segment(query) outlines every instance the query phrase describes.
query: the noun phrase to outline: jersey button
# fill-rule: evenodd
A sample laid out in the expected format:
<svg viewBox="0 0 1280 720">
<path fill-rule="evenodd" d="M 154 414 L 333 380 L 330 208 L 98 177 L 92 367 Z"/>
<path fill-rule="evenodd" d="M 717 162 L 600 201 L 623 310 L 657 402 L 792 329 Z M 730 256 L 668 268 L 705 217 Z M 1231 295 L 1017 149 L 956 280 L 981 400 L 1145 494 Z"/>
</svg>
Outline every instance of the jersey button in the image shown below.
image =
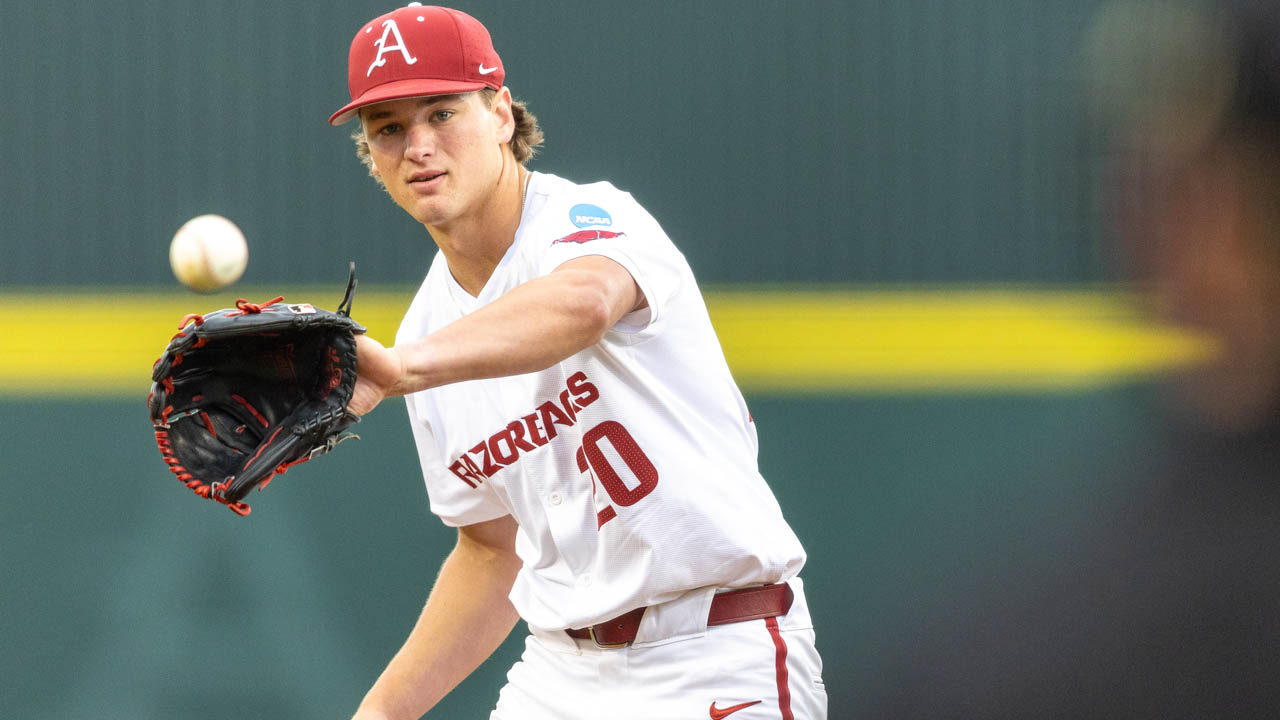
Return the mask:
<svg viewBox="0 0 1280 720">
<path fill-rule="evenodd" d="M 551 505 L 560 505 L 562 501 L 562 497 L 560 493 L 554 491 L 548 495 L 548 500 Z"/>
<path fill-rule="evenodd" d="M 585 573 L 578 578 L 577 582 L 579 586 L 586 587 L 592 585 L 593 581 L 593 575 L 590 573 Z"/>
</svg>

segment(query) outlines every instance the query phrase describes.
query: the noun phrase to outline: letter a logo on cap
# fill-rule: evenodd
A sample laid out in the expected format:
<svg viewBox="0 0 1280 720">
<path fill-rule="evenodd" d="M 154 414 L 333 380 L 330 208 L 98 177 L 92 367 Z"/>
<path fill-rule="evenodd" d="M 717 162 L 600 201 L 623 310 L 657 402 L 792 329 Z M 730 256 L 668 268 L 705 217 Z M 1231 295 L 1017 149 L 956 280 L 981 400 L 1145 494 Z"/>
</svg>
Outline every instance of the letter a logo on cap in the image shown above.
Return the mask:
<svg viewBox="0 0 1280 720">
<path fill-rule="evenodd" d="M 417 59 L 409 55 L 408 51 L 397 25 L 394 19 L 388 19 L 383 23 L 384 31 L 380 39 L 375 42 L 379 49 L 373 62 L 368 69 L 366 76 L 370 77 L 374 68 L 383 66 L 387 62 L 383 55 L 391 50 L 399 50 L 406 64 L 412 65 L 416 63 Z M 386 42 L 390 34 L 394 33 L 396 44 L 388 46 Z"/>
</svg>

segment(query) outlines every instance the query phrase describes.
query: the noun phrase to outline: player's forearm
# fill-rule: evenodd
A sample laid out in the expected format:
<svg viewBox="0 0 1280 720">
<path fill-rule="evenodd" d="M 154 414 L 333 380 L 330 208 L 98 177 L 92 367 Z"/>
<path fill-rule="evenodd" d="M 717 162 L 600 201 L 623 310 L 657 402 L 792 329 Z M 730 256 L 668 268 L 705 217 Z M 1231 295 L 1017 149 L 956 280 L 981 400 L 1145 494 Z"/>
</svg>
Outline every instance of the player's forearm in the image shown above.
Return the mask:
<svg viewBox="0 0 1280 720">
<path fill-rule="evenodd" d="M 518 617 L 507 596 L 520 563 L 513 553 L 497 551 L 462 541 L 446 560 L 426 605 L 409 637 L 364 698 L 354 718 L 397 720 L 420 718 L 488 657 L 511 631 Z"/>
<path fill-rule="evenodd" d="M 396 346 L 405 359 L 407 384 L 411 391 L 471 379 L 508 376 L 543 370 L 598 341 L 605 330 L 603 308 L 599 298 L 572 287 L 567 293 L 548 279 L 539 279 L 517 289 L 495 302 L 406 347 Z"/>
<path fill-rule="evenodd" d="M 415 342 L 396 346 L 395 350 L 404 361 L 405 375 L 391 394 L 405 394 L 428 388 L 465 380 L 513 375 L 542 370 L 567 358 L 598 341 L 627 308 L 617 308 L 609 286 L 585 270 L 553 273 L 521 285 L 492 303 Z"/>
</svg>

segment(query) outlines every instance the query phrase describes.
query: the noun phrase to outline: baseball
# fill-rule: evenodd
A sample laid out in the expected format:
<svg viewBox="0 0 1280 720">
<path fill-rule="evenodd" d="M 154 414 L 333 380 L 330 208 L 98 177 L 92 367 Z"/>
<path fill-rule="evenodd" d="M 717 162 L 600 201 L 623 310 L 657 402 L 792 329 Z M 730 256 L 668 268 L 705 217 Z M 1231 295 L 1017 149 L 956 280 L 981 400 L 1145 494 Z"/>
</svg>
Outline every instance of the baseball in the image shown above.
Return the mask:
<svg viewBox="0 0 1280 720">
<path fill-rule="evenodd" d="M 175 277 L 190 289 L 200 292 L 211 292 L 230 285 L 241 277 L 247 265 L 248 251 L 244 235 L 234 223 L 224 217 L 214 214 L 206 214 L 194 218 L 185 223 L 175 234 L 170 244 L 170 264 Z"/>
</svg>

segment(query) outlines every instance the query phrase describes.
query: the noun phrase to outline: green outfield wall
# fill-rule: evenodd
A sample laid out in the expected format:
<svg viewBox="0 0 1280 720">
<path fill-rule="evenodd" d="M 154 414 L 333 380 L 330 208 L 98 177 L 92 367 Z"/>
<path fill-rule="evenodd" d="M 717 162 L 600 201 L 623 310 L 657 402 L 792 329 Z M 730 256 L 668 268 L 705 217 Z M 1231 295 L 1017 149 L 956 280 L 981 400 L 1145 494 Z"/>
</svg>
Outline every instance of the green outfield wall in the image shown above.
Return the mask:
<svg viewBox="0 0 1280 720">
<path fill-rule="evenodd" d="M 299 466 L 250 499 L 254 512 L 245 519 L 193 495 L 167 472 L 153 444 L 142 400 L 10 400 L 0 401 L 5 502 L 0 503 L 0 639 L 0 715 L 33 720 L 106 719 L 346 718 L 408 633 L 454 535 L 429 514 L 402 403 L 394 402 L 368 416 L 359 428 L 363 438 L 318 462 Z M 859 717 L 859 709 L 903 680 L 889 671 L 925 641 L 952 594 L 1064 554 L 1086 518 L 1125 497 L 1133 480 L 1121 471 L 1145 438 L 1142 389 L 1115 387 L 1049 395 L 1013 394 L 747 396 L 759 430 L 761 467 L 810 555 L 804 574 L 835 720 Z M 440 718 L 485 718 L 520 648 L 521 626 L 490 662 L 444 701 Z"/>
<path fill-rule="evenodd" d="M 1082 519 L 1125 494 L 1150 433 L 1150 378 L 1211 353 L 1194 338 L 1150 324 L 1133 289 L 1115 286 L 1097 191 L 1100 159 L 1080 108 L 1080 41 L 1101 0 L 612 1 L 458 2 L 488 25 L 506 65 L 508 86 L 539 116 L 549 141 L 531 167 L 582 181 L 609 179 L 651 210 L 689 259 L 760 432 L 760 465 L 810 554 L 805 574 L 835 720 L 846 720 L 901 679 L 890 670 L 938 628 L 939 609 L 952 593 L 1054 558 L 1081 533 Z M 238 295 L 336 300 L 353 259 L 363 280 L 355 311 L 386 342 L 435 248 L 365 175 L 343 130 L 324 121 L 345 99 L 345 51 L 356 26 L 395 4 L 356 1 L 140 0 L 76 3 L 0 0 L 0 308 L 0 718 L 79 719 L 346 718 L 408 632 L 454 536 L 429 513 L 402 404 L 393 401 L 361 423 L 362 441 L 275 480 L 246 519 L 192 496 L 162 465 L 143 402 L 150 364 L 185 313 L 224 307 Z M 243 282 L 215 296 L 197 296 L 180 289 L 168 270 L 168 239 L 187 218 L 212 211 L 233 218 L 249 236 L 250 262 Z M 520 628 L 491 661 L 429 717 L 485 718 L 519 648 Z"/>
</svg>

